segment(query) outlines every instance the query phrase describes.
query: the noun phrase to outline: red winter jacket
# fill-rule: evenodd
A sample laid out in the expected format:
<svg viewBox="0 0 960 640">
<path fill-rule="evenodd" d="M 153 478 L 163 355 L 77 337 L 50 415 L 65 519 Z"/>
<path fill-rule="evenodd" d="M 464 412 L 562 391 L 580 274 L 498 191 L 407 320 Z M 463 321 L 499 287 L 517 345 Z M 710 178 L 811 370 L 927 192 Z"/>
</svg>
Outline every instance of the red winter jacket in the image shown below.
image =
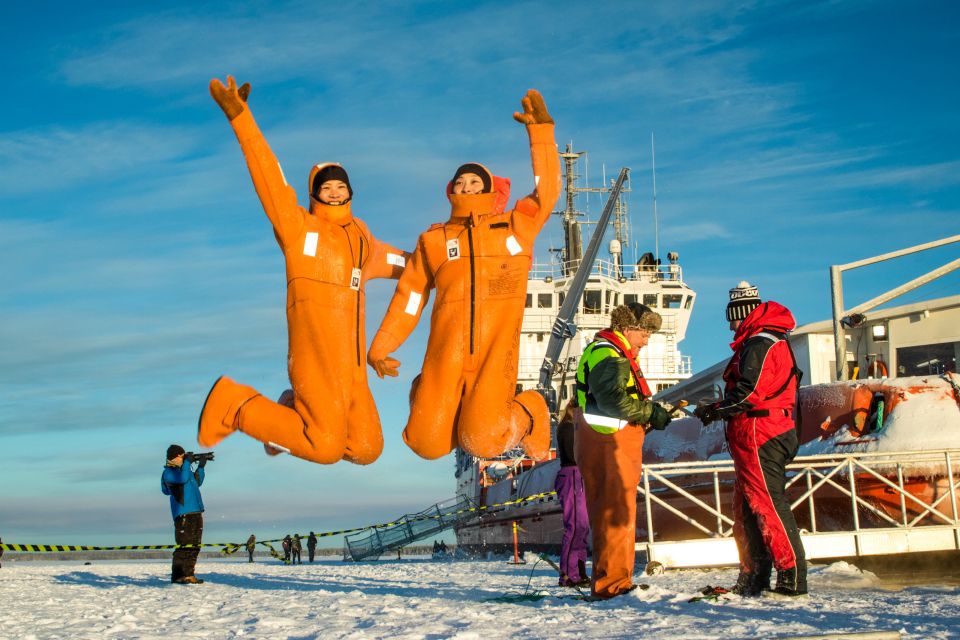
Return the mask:
<svg viewBox="0 0 960 640">
<path fill-rule="evenodd" d="M 798 382 L 796 364 L 785 335 L 796 326 L 795 319 L 787 308 L 775 302 L 766 302 L 754 309 L 739 327 L 730 346 L 734 353 L 723 374 L 726 385 L 724 398 L 716 407 L 719 417 L 729 419 L 732 424 L 760 417 L 765 424 L 768 437 L 773 437 L 794 427 L 793 415 Z"/>
</svg>

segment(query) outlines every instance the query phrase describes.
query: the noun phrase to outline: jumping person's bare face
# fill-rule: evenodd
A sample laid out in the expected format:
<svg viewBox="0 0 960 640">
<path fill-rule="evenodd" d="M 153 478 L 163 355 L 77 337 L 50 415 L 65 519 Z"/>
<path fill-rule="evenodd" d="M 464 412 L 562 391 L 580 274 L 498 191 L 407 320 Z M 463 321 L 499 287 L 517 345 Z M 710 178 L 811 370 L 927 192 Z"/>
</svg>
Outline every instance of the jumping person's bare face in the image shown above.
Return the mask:
<svg viewBox="0 0 960 640">
<path fill-rule="evenodd" d="M 484 192 L 484 183 L 481 177 L 474 173 L 463 173 L 454 181 L 453 190 L 453 194 L 477 194 Z"/>
<path fill-rule="evenodd" d="M 322 203 L 333 205 L 342 205 L 349 197 L 349 190 L 346 184 L 340 180 L 327 180 L 321 184 L 317 197 Z"/>
<path fill-rule="evenodd" d="M 731 331 L 736 332 L 739 328 L 743 322 L 743 320 L 731 320 L 729 323 L 729 327 Z"/>
</svg>

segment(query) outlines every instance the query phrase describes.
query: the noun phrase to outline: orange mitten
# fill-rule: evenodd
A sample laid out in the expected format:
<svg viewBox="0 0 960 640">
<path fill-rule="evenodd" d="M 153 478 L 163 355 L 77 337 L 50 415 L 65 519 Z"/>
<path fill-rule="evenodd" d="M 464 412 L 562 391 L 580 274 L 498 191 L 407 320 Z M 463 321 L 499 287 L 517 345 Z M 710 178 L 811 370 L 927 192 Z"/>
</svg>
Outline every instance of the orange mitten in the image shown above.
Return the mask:
<svg viewBox="0 0 960 640">
<path fill-rule="evenodd" d="M 226 86 L 221 83 L 218 79 L 212 79 L 209 86 L 211 95 L 227 116 L 228 120 L 232 120 L 238 116 L 243 110 L 252 86 L 248 83 L 244 83 L 238 90 L 235 80 L 232 76 L 227 76 L 228 81 Z"/>
<path fill-rule="evenodd" d="M 514 119 L 521 123 L 526 125 L 535 124 L 553 124 L 554 122 L 547 110 L 545 103 L 541 94 L 534 89 L 530 89 L 525 97 L 522 98 L 521 103 L 524 110 L 523 113 L 517 111 L 513 115 Z"/>
<path fill-rule="evenodd" d="M 368 359 L 369 364 L 373 367 L 378 376 L 382 379 L 386 376 L 394 377 L 398 376 L 398 370 L 400 363 L 397 359 L 390 357 L 385 357 L 385 358 L 374 360 Z"/>
</svg>

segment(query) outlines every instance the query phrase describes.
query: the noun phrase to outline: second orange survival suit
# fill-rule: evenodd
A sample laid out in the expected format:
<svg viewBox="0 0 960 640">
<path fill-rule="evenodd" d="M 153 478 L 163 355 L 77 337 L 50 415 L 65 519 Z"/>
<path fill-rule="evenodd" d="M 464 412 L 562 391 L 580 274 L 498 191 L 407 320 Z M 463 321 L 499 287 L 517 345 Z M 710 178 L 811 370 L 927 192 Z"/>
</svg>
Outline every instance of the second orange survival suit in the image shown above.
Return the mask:
<svg viewBox="0 0 960 640">
<path fill-rule="evenodd" d="M 410 416 L 402 437 L 411 449 L 424 458 L 435 459 L 450 453 L 458 444 L 468 453 L 482 457 L 497 456 L 521 443 L 528 455 L 540 459 L 548 453 L 550 436 L 549 413 L 545 402 L 538 392 L 529 389 L 515 396 L 521 326 L 534 241 L 549 216 L 560 191 L 560 172 L 553 125 L 539 94 L 532 90 L 523 101 L 526 112 L 513 117 L 527 125 L 536 188 L 509 211 L 503 212 L 509 196 L 509 180 L 488 175 L 492 191 L 478 194 L 454 194 L 452 181 L 446 189 L 452 208 L 449 221 L 433 225 L 420 237 L 370 349 L 368 360 L 382 376 L 384 365 L 397 362 L 387 357 L 404 342 L 416 325 L 432 289 L 437 291 L 421 375 L 412 390 Z"/>
<path fill-rule="evenodd" d="M 260 131 L 246 103 L 248 84 L 238 90 L 232 76 L 225 87 L 217 79 L 211 82 L 210 91 L 225 112 L 237 136 L 257 192 L 285 258 L 287 283 L 288 371 L 293 390 L 293 408 L 273 402 L 250 387 L 221 376 L 210 391 L 199 420 L 198 443 L 210 448 L 237 429 L 264 443 L 310 461 L 328 464 L 344 459 L 359 464 L 370 464 L 382 453 L 383 439 L 378 413 L 368 385 L 365 363 L 364 283 L 374 277 L 400 277 L 407 254 L 375 239 L 362 221 L 352 216 L 349 201 L 335 207 L 311 197 L 310 211 L 298 205 L 295 190 L 288 185 L 279 164 Z M 309 176 L 312 194 L 315 175 L 328 165 L 316 165 Z"/>
</svg>

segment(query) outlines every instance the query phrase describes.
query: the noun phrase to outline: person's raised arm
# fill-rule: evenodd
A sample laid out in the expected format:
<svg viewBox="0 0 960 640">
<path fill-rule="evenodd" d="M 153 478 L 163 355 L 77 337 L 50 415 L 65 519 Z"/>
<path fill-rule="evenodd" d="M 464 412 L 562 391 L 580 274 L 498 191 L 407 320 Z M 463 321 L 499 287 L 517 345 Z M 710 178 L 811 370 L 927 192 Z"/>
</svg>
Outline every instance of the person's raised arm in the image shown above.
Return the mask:
<svg viewBox="0 0 960 640">
<path fill-rule="evenodd" d="M 530 89 L 521 101 L 523 111 L 513 113 L 514 120 L 526 125 L 530 141 L 531 156 L 535 186 L 533 192 L 518 202 L 514 208 L 529 218 L 532 224 L 527 225 L 535 236 L 549 217 L 560 193 L 560 168 L 554 133 L 554 122 L 547 109 L 542 96 L 538 91 Z"/>
<path fill-rule="evenodd" d="M 224 112 L 237 136 L 259 199 L 281 242 L 285 243 L 286 237 L 298 234 L 302 223 L 302 214 L 297 202 L 295 191 L 287 182 L 277 159 L 268 145 L 247 104 L 251 84 L 245 83 L 238 88 L 233 76 L 228 76 L 226 86 L 218 79 L 212 79 L 209 86 L 211 95 Z"/>
<path fill-rule="evenodd" d="M 368 354 L 368 362 L 380 378 L 398 375 L 399 361 L 389 356 L 405 341 L 416 326 L 429 299 L 430 291 L 433 287 L 433 277 L 426 260 L 426 254 L 422 235 L 414 252 L 410 257 L 399 281 L 386 314 L 371 344 Z"/>
</svg>

